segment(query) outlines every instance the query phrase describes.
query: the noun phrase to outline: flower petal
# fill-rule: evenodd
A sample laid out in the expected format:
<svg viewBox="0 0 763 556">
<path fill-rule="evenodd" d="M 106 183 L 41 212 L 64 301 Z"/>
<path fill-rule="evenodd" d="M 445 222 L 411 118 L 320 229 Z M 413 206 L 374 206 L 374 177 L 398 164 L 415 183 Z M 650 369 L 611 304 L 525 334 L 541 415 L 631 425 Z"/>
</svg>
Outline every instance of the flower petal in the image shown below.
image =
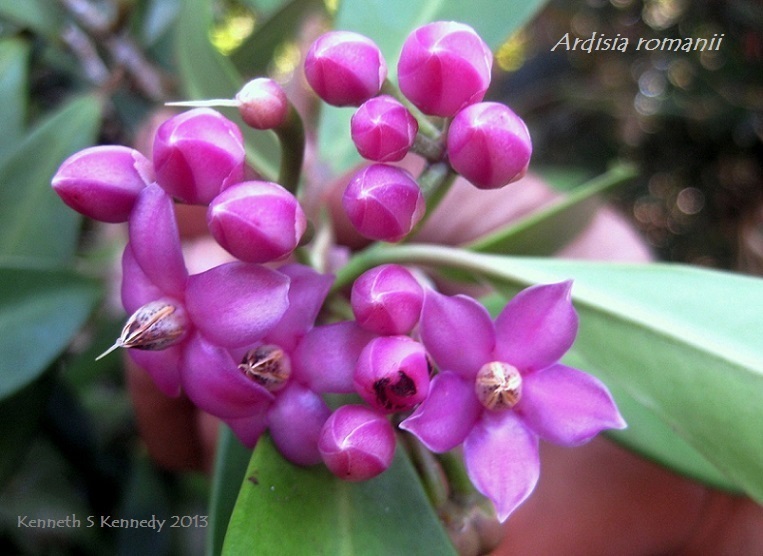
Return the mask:
<svg viewBox="0 0 763 556">
<path fill-rule="evenodd" d="M 180 373 L 180 365 L 182 354 L 182 344 L 178 344 L 159 351 L 153 351 L 134 349 L 127 349 L 128 354 L 136 364 L 146 371 L 151 377 L 158 388 L 169 397 L 179 397 L 181 384 Z"/>
<path fill-rule="evenodd" d="M 292 363 L 293 377 L 310 387 L 313 391 L 323 393 L 355 393 L 353 375 L 360 353 L 366 345 L 376 335 L 361 328 L 353 320 L 315 327 L 309 331 L 299 343 L 292 355 Z"/>
<path fill-rule="evenodd" d="M 491 500 L 495 506 L 498 519 L 502 522 L 506 520 L 516 507 L 524 501 L 532 492 L 538 480 L 540 467 L 537 436 L 524 425 L 518 415 L 514 411 L 495 412 L 485 411 L 464 442 L 464 455 L 467 472 L 476 489 Z"/>
<path fill-rule="evenodd" d="M 241 443 L 250 449 L 254 448 L 259 438 L 267 429 L 267 412 L 269 408 L 266 404 L 261 404 L 257 413 L 253 416 L 241 418 L 224 420 Z"/>
<path fill-rule="evenodd" d="M 520 413 L 528 427 L 545 440 L 568 446 L 578 445 L 587 441 L 604 429 L 623 429 L 626 425 L 605 385 L 595 377 L 573 368 L 558 364 L 523 378 L 522 399 L 515 409 Z"/>
<path fill-rule="evenodd" d="M 268 413 L 270 433 L 274 443 L 284 457 L 293 463 L 305 466 L 320 463 L 322 458 L 318 449 L 318 441 L 322 427 L 332 412 L 319 395 L 302 385 L 292 382 L 276 396 L 276 400 Z"/>
<path fill-rule="evenodd" d="M 121 295 L 122 303 L 128 314 L 132 314 L 138 309 L 147 303 L 163 298 L 165 295 L 145 274 L 136 260 L 129 243 L 124 248 L 122 260 L 122 272 Z"/>
<path fill-rule="evenodd" d="M 288 294 L 289 306 L 280 322 L 267 336 L 266 342 L 278 345 L 287 352 L 293 351 L 298 341 L 313 325 L 333 281 L 333 276 L 321 274 L 306 266 L 298 264 L 288 264 L 277 270 L 291 279 Z"/>
<path fill-rule="evenodd" d="M 150 280 L 167 294 L 181 297 L 188 275 L 183 259 L 177 223 L 172 199 L 156 184 L 151 184 L 142 190 L 137 199 L 129 220 L 129 239 L 135 259 Z"/>
<path fill-rule="evenodd" d="M 486 309 L 474 299 L 465 295 L 445 296 L 433 290 L 427 290 L 423 304 L 421 322 L 421 334 L 423 343 L 434 360 L 441 369 L 457 372 L 466 378 L 474 378 L 482 365 L 489 361 L 495 344 L 495 334 L 492 321 Z"/>
<path fill-rule="evenodd" d="M 252 417 L 262 411 L 261 406 L 269 406 L 274 396 L 260 385 L 248 378 L 239 369 L 228 351 L 213 344 L 199 334 L 195 334 L 189 341 L 185 351 L 181 376 L 184 391 L 194 404 L 211 414 L 224 419 Z"/>
<path fill-rule="evenodd" d="M 438 374 L 431 383 L 428 397 L 412 414 L 400 424 L 400 428 L 414 434 L 429 450 L 439 453 L 449 451 L 463 442 L 479 418 L 482 408 L 474 392 L 474 386 L 472 382 L 453 372 L 446 371 Z"/>
<path fill-rule="evenodd" d="M 577 332 L 578 318 L 570 299 L 572 280 L 554 284 L 533 286 L 522 291 L 510 301 L 496 320 L 496 351 L 497 359 L 511 364 L 519 369 L 523 374 L 544 368 L 556 363 L 573 344 Z"/>
<path fill-rule="evenodd" d="M 287 310 L 289 281 L 288 277 L 278 272 L 259 265 L 236 262 L 231 262 L 213 268 L 205 272 L 189 277 L 186 295 L 186 304 L 189 315 L 194 323 L 210 341 L 225 347 L 237 347 L 254 343 L 270 332 Z"/>
</svg>

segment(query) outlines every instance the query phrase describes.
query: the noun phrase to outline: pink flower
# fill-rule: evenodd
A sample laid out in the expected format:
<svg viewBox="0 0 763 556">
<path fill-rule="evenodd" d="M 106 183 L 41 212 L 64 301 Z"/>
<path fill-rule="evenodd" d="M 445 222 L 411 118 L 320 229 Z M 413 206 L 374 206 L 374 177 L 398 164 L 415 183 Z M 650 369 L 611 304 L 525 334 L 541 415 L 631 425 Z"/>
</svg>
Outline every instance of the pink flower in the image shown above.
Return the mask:
<svg viewBox="0 0 763 556">
<path fill-rule="evenodd" d="M 306 56 L 304 67 L 306 79 L 318 96 L 327 103 L 336 106 L 358 106 L 370 98 L 378 94 L 387 74 L 386 64 L 378 47 L 371 39 L 360 34 L 348 31 L 331 31 L 321 36 L 313 43 Z"/>
<path fill-rule="evenodd" d="M 441 21 L 425 25 L 413 31 L 404 43 L 398 65 L 399 86 L 404 95 L 425 114 L 446 117 L 450 117 L 465 106 L 482 100 L 490 83 L 492 62 L 492 54 L 488 46 L 472 28 L 462 23 Z"/>
<path fill-rule="evenodd" d="M 127 312 L 134 313 L 147 304 L 159 300 L 167 300 L 178 313 L 188 316 L 187 328 L 183 340 L 159 351 L 144 351 L 132 349 L 128 352 L 137 364 L 149 372 L 159 388 L 168 396 L 178 395 L 181 379 L 180 362 L 191 336 L 197 332 L 219 345 L 234 347 L 252 343 L 263 337 L 280 321 L 288 306 L 289 276 L 261 266 L 236 262 L 221 265 L 202 273 L 189 276 L 182 255 L 172 199 L 157 185 L 153 184 L 143 190 L 137 200 L 129 221 L 129 241 L 123 254 L 122 301 Z"/>
<path fill-rule="evenodd" d="M 370 405 L 378 411 L 388 413 L 411 410 L 425 399 L 428 393 L 430 368 L 424 346 L 406 336 L 383 336 L 371 340 L 361 352 L 354 374 L 354 384 L 359 395 Z"/>
<path fill-rule="evenodd" d="M 280 321 L 260 341 L 240 349 L 224 349 L 198 334 L 191 339 L 184 360 L 183 387 L 189 398 L 202 409 L 223 419 L 244 444 L 253 448 L 262 432 L 269 430 L 275 444 L 286 458 L 299 465 L 312 465 L 322 461 L 317 445 L 320 431 L 331 412 L 320 395 L 327 392 L 352 392 L 352 373 L 358 355 L 371 336 L 350 323 L 342 323 L 314 328 L 313 324 L 332 282 L 331 278 L 302 265 L 292 264 L 281 268 L 280 272 L 290 278 L 289 306 Z"/>
<path fill-rule="evenodd" d="M 246 262 L 261 263 L 269 262 L 284 258 L 296 248 L 306 228 L 306 217 L 296 198 L 288 191 L 278 184 L 264 181 L 248 181 L 231 186 L 214 198 L 209 207 L 207 214 L 207 221 L 210 231 L 221 246 L 238 258 Z"/>
<path fill-rule="evenodd" d="M 358 151 L 364 158 L 379 162 L 395 162 L 403 159 L 413 144 L 418 130 L 418 122 L 400 102 L 388 95 L 381 95 L 364 102 L 353 115 L 351 121 L 351 137 Z"/>
<path fill-rule="evenodd" d="M 322 429 L 318 444 L 319 451 L 325 464 L 333 474 L 347 481 L 361 481 L 371 479 L 386 470 L 392 462 L 396 445 L 394 429 L 388 420 L 382 415 L 366 407 L 358 405 L 346 405 L 338 408 L 328 419 Z"/>
<path fill-rule="evenodd" d="M 238 126 L 218 112 L 209 108 L 198 108 L 180 114 L 164 122 L 157 130 L 153 148 L 153 159 L 157 182 L 172 196 L 186 203 L 206 205 L 225 188 L 242 180 L 244 173 L 245 152 L 242 135 Z"/>
<path fill-rule="evenodd" d="M 288 100 L 285 92 L 281 86 L 273 80 L 268 78 L 257 78 L 248 82 L 237 94 L 235 98 L 239 103 L 239 112 L 244 122 L 254 129 L 263 130 L 273 129 L 282 125 L 288 116 L 289 108 Z"/>
<path fill-rule="evenodd" d="M 499 188 L 522 178 L 527 171 L 532 151 L 531 137 L 523 120 L 504 104 L 492 102 L 482 102 L 468 106 L 459 112 L 450 124 L 447 139 L 447 150 L 450 163 L 455 170 L 477 187 L 483 189 Z"/>
<path fill-rule="evenodd" d="M 431 291 L 427 292 L 422 313 L 421 332 L 424 344 L 441 371 L 432 382 L 428 399 L 400 426 L 418 437 L 431 451 L 448 451 L 463 443 L 467 471 L 475 487 L 494 502 L 501 522 L 532 493 L 539 475 L 538 438 L 569 446 L 582 444 L 606 428 L 623 428 L 625 424 L 605 386 L 596 378 L 557 362 L 571 346 L 577 333 L 577 316 L 570 301 L 571 281 L 556 284 L 535 286 L 518 293 L 493 323 L 484 307 L 471 298 L 462 295 L 450 297 Z"/>
<path fill-rule="evenodd" d="M 407 171 L 397 167 L 384 164 L 373 164 L 357 172 L 349 183 L 343 195 L 342 204 L 349 219 L 359 233 L 370 239 L 392 242 L 399 241 L 412 231 L 415 226 L 424 215 L 426 208 L 424 197 L 416 181 Z"/>
<path fill-rule="evenodd" d="M 127 221 L 136 199 L 144 187 L 154 181 L 154 172 L 151 163 L 139 152 L 131 148 L 120 146 L 97 146 L 84 149 L 72 155 L 63 162 L 52 180 L 52 187 L 68 206 L 88 217 L 101 221 L 110 223 Z"/>
<path fill-rule="evenodd" d="M 407 269 L 399 265 L 388 264 L 375 267 L 365 272 L 355 280 L 351 292 L 351 306 L 357 322 L 360 326 L 372 332 L 383 335 L 409 334 L 418 322 L 424 297 L 423 288 Z"/>
</svg>

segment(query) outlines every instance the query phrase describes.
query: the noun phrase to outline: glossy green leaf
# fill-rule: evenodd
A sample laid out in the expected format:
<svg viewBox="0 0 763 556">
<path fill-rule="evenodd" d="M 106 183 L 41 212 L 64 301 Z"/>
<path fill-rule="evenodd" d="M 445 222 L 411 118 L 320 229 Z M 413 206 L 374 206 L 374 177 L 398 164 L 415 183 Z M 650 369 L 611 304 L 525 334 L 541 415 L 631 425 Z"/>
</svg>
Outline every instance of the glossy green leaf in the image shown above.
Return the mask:
<svg viewBox="0 0 763 556">
<path fill-rule="evenodd" d="M 189 0 L 183 3 L 177 27 L 176 55 L 183 88 L 187 96 L 184 100 L 213 99 L 232 99 L 244 84 L 244 80 L 229 59 L 225 57 L 214 48 L 209 39 L 212 22 L 212 3 L 205 0 Z M 241 125 L 246 141 L 248 161 L 267 179 L 274 180 L 278 171 L 279 150 L 275 136 L 269 132 L 256 131 Z M 241 123 L 234 109 L 220 110 L 236 121 Z"/>
<path fill-rule="evenodd" d="M 223 552 L 231 555 L 248 554 L 285 556 L 306 554 L 331 556 L 358 555 L 455 555 L 448 539 L 428 501 L 407 457 L 399 449 L 391 468 L 373 480 L 357 483 L 345 482 L 331 475 L 324 466 L 301 468 L 288 463 L 277 452 L 269 438 L 261 438 L 246 473 L 231 521 Z"/>
<path fill-rule="evenodd" d="M 615 379 L 608 377 L 606 381 L 608 388 L 617 401 L 618 408 L 629 426 L 627 430 L 608 431 L 608 436 L 628 448 L 687 476 L 728 491 L 741 491 L 739 487 L 720 471 L 699 452 L 693 448 L 666 423 L 644 404 L 634 397 Z M 565 363 L 600 377 L 607 375 L 573 348 L 564 359 Z"/>
<path fill-rule="evenodd" d="M 0 97 L 2 101 L 0 105 L 0 122 L 3 122 L 3 129 L 0 135 L 0 162 L 4 159 L 12 147 L 19 143 L 23 135 L 27 106 L 28 74 L 28 65 L 30 48 L 28 42 L 15 38 L 0 40 Z"/>
<path fill-rule="evenodd" d="M 507 226 L 479 239 L 465 248 L 480 252 L 519 255 L 552 255 L 578 236 L 588 225 L 601 204 L 600 195 L 625 182 L 636 175 L 635 167 L 627 164 L 621 164 L 614 167 L 609 171 L 581 185 L 551 205 Z"/>
<path fill-rule="evenodd" d="M 95 141 L 101 116 L 102 103 L 98 96 L 88 95 L 70 101 L 32 130 L 0 166 L 0 259 L 10 259 L 39 260 L 56 263 L 67 262 L 75 252 L 81 217 L 64 204 L 51 188 L 51 179 L 62 161 L 72 153 L 90 145 Z"/>
<path fill-rule="evenodd" d="M 322 0 L 293 0 L 283 4 L 263 22 L 258 24 L 256 30 L 231 54 L 230 59 L 242 74 L 252 76 L 266 74 L 272 61 L 277 48 L 287 41 L 293 38 L 300 30 L 300 26 L 304 19 L 322 9 L 324 4 Z"/>
<path fill-rule="evenodd" d="M 545 4 L 546 0 L 499 2 L 492 0 L 476 0 L 469 2 L 458 0 L 375 0 L 359 1 L 347 0 L 340 3 L 335 22 L 335 28 L 351 30 L 366 35 L 377 43 L 387 61 L 389 78 L 396 82 L 397 61 L 404 40 L 413 29 L 430 22 L 441 20 L 454 20 L 469 24 L 481 35 L 491 48 L 495 49 L 529 20 Z M 349 123 L 353 110 L 349 108 L 339 108 L 323 105 L 318 138 L 320 153 L 323 159 L 336 174 L 345 172 L 361 160 L 354 148 L 349 135 Z"/>
<path fill-rule="evenodd" d="M 653 264 L 634 265 L 507 257 L 472 253 L 440 246 L 408 245 L 374 250 L 361 257 L 353 271 L 387 262 L 453 267 L 480 275 L 512 292 L 527 285 L 574 279 L 573 297 L 580 316 L 580 328 L 574 349 L 592 365 L 591 371 L 626 394 L 664 424 L 653 439 L 648 428 L 638 428 L 638 422 L 622 433 L 622 441 L 644 454 L 662 461 L 670 440 L 660 436 L 669 429 L 718 471 L 702 478 L 712 484 L 735 485 L 759 501 L 763 501 L 763 352 L 763 319 L 759 316 L 763 301 L 763 279 L 681 265 Z M 695 477 L 702 473 L 695 460 L 686 465 L 671 457 L 667 463 Z M 341 272 L 336 280 L 347 280 Z"/>
<path fill-rule="evenodd" d="M 247 469 L 251 455 L 251 451 L 241 444 L 227 427 L 222 427 L 218 438 L 209 509 L 209 527 L 206 537 L 206 549 L 205 553 L 209 556 L 216 556 L 221 554 L 225 537 L 230 519 L 233 512 L 237 496 Z"/>
<path fill-rule="evenodd" d="M 29 29 L 51 39 L 57 39 L 63 19 L 59 3 L 51 0 L 26 0 L 22 2 L 17 0 L 0 0 L 0 16 L 18 25 Z"/>
<path fill-rule="evenodd" d="M 56 270 L 12 268 L 0 268 L 0 401 L 16 392 L 39 377 L 50 364 L 65 348 L 87 319 L 99 296 L 99 291 L 93 282 L 68 271 Z"/>
</svg>

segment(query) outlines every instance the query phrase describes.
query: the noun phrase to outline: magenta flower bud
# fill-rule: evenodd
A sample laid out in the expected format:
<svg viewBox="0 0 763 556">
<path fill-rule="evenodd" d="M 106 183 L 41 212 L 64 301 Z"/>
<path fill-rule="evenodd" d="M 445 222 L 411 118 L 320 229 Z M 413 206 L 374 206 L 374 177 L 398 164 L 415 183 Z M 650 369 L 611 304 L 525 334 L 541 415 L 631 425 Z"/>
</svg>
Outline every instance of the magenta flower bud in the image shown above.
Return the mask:
<svg viewBox="0 0 763 556">
<path fill-rule="evenodd" d="M 391 413 L 410 410 L 426 399 L 429 387 L 430 368 L 425 349 L 423 345 L 406 336 L 383 336 L 371 340 L 361 353 L 353 377 L 356 390 L 365 401 L 379 411 Z"/>
<path fill-rule="evenodd" d="M 360 106 L 351 119 L 351 136 L 358 151 L 364 158 L 380 162 L 390 162 L 402 160 L 413 144 L 418 130 L 418 122 L 400 102 L 388 95 L 383 95 L 368 100 Z"/>
<path fill-rule="evenodd" d="M 256 78 L 245 85 L 237 94 L 235 98 L 239 103 L 239 113 L 246 124 L 255 129 L 266 130 L 278 127 L 285 122 L 289 109 L 289 105 L 287 97 L 282 87 L 272 79 L 266 78 Z"/>
<path fill-rule="evenodd" d="M 52 180 L 52 187 L 61 198 L 65 204 L 82 214 L 96 220 L 113 223 L 127 221 L 136 199 L 141 190 L 155 180 L 152 164 L 139 151 L 123 146 L 96 146 L 79 151 L 68 158 L 61 165 Z"/>
<path fill-rule="evenodd" d="M 447 150 L 450 163 L 455 170 L 477 187 L 483 189 L 493 189 L 502 187 L 523 177 L 527 170 L 532 151 L 531 137 L 523 120 L 504 104 L 491 102 L 485 102 L 468 106 L 456 115 L 449 128 L 447 140 Z"/>
<path fill-rule="evenodd" d="M 235 124 L 214 110 L 207 108 L 197 108 L 178 115 L 166 121 L 157 129 L 153 149 L 153 160 L 158 184 L 171 195 L 187 203 L 206 205 L 225 188 L 242 180 L 244 173 L 245 151 L 241 131 Z"/>
<path fill-rule="evenodd" d="M 424 294 L 421 286 L 409 271 L 400 265 L 389 264 L 376 267 L 364 273 L 354 282 L 351 293 L 351 304 L 357 323 L 364 328 L 372 332 L 383 335 L 395 335 L 408 334 L 418 322 L 422 306 Z"/>
<path fill-rule="evenodd" d="M 392 242 L 399 241 L 409 233 L 424 215 L 426 208 L 425 200 L 417 183 L 410 173 L 400 168 L 383 164 L 373 164 L 358 172 L 349 183 L 343 195 L 342 203 L 348 217 L 355 228 L 364 236 L 371 239 Z"/>
<path fill-rule="evenodd" d="M 399 86 L 404 95 L 425 114 L 446 117 L 450 117 L 465 106 L 482 100 L 490 83 L 492 62 L 492 54 L 488 46 L 472 28 L 464 24 L 453 22 L 434 22 L 414 30 L 404 42 L 398 65 Z"/>
<path fill-rule="evenodd" d="M 370 98 L 378 94 L 387 74 L 386 64 L 378 47 L 371 39 L 357 33 L 346 31 L 331 31 L 321 36 L 313 43 L 306 56 L 304 68 L 307 81 L 320 98 L 329 104 L 336 106 L 358 106 Z"/>
<path fill-rule="evenodd" d="M 345 405 L 337 409 L 328 419 L 322 429 L 318 444 L 318 448 L 325 464 L 332 473 L 342 479 L 350 481 L 361 481 L 371 479 L 386 470 L 390 465 L 394 456 L 395 446 L 395 435 L 393 427 L 384 416 L 368 408 L 358 405 Z"/>
<path fill-rule="evenodd" d="M 249 181 L 237 184 L 220 193 L 211 203 L 207 212 L 207 219 L 209 230 L 221 246 L 239 259 L 247 262 L 262 263 L 280 259 L 291 253 L 298 244 L 306 228 L 306 217 L 296 198 L 288 191 L 276 183 L 260 181 Z"/>
</svg>

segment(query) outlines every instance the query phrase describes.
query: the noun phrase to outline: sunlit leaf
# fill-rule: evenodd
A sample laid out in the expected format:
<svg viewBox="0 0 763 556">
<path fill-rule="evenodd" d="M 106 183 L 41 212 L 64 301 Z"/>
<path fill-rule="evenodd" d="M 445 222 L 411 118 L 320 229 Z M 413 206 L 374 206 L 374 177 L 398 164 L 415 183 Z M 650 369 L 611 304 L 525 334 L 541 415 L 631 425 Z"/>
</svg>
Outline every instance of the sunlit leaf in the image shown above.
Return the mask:
<svg viewBox="0 0 763 556">
<path fill-rule="evenodd" d="M 231 59 L 242 74 L 252 76 L 263 74 L 267 72 L 269 64 L 273 61 L 277 48 L 286 41 L 291 39 L 300 31 L 300 23 L 312 13 L 322 9 L 323 5 L 322 0 L 293 0 L 283 4 L 263 22 L 257 24 L 255 32 L 243 42 L 237 50 L 231 54 Z"/>
<path fill-rule="evenodd" d="M 399 449 L 391 468 L 373 480 L 356 483 L 342 481 L 329 473 L 324 466 L 301 468 L 288 463 L 277 452 L 268 438 L 259 441 L 248 467 L 225 540 L 223 554 L 235 555 L 244 554 L 271 555 L 294 554 L 318 554 L 336 556 L 364 555 L 419 554 L 451 555 L 455 553 L 426 497 L 407 457 Z"/>
<path fill-rule="evenodd" d="M 177 28 L 176 54 L 183 87 L 187 98 L 180 100 L 217 99 L 232 99 L 244 84 L 244 80 L 228 58 L 216 51 L 209 40 L 209 35 L 212 22 L 212 4 L 205 0 L 189 0 L 183 3 Z M 260 173 L 268 179 L 275 179 L 277 174 L 279 155 L 278 147 L 274 135 L 269 132 L 256 131 L 242 125 L 246 142 L 248 159 Z M 235 111 L 223 110 L 231 118 L 240 123 Z"/>
</svg>

